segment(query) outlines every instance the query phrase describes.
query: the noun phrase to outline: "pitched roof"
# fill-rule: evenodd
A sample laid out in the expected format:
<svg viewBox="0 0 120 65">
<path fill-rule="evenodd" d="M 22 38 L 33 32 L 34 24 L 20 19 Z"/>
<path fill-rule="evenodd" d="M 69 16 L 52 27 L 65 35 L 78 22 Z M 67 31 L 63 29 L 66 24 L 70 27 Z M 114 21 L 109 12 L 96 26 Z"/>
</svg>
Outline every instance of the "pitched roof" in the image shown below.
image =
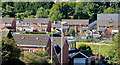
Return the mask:
<svg viewBox="0 0 120 65">
<path fill-rule="evenodd" d="M 48 23 L 50 19 L 48 18 L 24 18 L 22 22 L 25 23 Z"/>
<path fill-rule="evenodd" d="M 89 57 L 94 56 L 95 56 L 92 52 L 85 50 L 87 51 L 79 51 L 82 52 L 84 54 Z"/>
<path fill-rule="evenodd" d="M 70 24 L 79 24 L 77 25 L 81 24 L 86 25 L 84 24 L 88 25 L 89 24 L 89 20 L 87 18 L 86 20 L 80 19 L 62 19 L 62 21 L 68 22 Z"/>
<path fill-rule="evenodd" d="M 53 37 L 53 44 L 55 45 L 59 45 L 61 48 L 61 37 Z M 63 42 L 65 42 L 65 38 L 63 38 Z M 63 44 L 64 46 L 64 43 Z"/>
<path fill-rule="evenodd" d="M 120 25 L 118 22 L 120 22 L 120 19 L 118 18 L 120 15 L 118 14 L 97 14 L 97 17 L 98 25 L 102 25 L 106 26 L 107 25 L 114 26 L 118 26 L 118 23 Z M 111 21 L 111 22 L 110 23 L 110 21 Z"/>
<path fill-rule="evenodd" d="M 61 23 L 62 22 L 58 21 L 54 23 L 52 23 L 52 27 L 62 28 L 61 27 Z"/>
<path fill-rule="evenodd" d="M 13 18 L 2 18 L 2 23 L 13 23 L 11 22 L 15 19 Z"/>
<path fill-rule="evenodd" d="M 7 36 L 9 32 L 9 30 L 0 30 L 0 34 L 2 34 L 2 37 L 7 37 Z"/>
<path fill-rule="evenodd" d="M 16 44 L 25 45 L 37 45 L 46 46 L 47 42 L 48 42 L 49 36 L 46 34 L 13 34 L 13 36 L 14 40 L 18 43 Z"/>
</svg>

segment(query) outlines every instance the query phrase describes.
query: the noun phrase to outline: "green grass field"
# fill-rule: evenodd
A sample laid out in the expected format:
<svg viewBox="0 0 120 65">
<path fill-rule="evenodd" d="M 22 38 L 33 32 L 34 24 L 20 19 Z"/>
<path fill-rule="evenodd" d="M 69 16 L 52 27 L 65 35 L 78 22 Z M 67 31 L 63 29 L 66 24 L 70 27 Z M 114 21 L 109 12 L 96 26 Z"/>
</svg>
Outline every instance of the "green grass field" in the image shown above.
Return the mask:
<svg viewBox="0 0 120 65">
<path fill-rule="evenodd" d="M 95 44 L 93 45 L 88 43 L 87 42 L 88 46 L 89 44 L 92 50 L 93 54 L 95 54 L 99 53 L 99 46 L 100 46 L 100 54 L 108 57 L 109 55 L 108 51 L 109 52 L 111 48 L 111 45 L 99 45 L 98 44 L 97 42 L 95 46 Z M 80 43 L 81 44 L 81 42 L 78 42 L 76 43 L 78 47 Z M 82 43 L 86 43 L 85 44 L 87 43 L 83 42 Z"/>
</svg>

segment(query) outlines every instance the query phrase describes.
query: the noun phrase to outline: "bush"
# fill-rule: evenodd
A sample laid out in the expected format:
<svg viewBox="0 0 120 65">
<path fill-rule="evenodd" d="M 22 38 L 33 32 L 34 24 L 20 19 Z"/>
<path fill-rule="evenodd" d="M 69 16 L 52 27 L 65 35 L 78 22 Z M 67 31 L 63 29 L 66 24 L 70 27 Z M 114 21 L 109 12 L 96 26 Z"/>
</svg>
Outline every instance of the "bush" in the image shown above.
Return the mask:
<svg viewBox="0 0 120 65">
<path fill-rule="evenodd" d="M 87 44 L 81 44 L 76 48 L 79 49 L 80 51 L 84 50 L 87 50 L 92 52 L 91 47 Z"/>
<path fill-rule="evenodd" d="M 27 31 L 23 33 L 26 34 L 46 34 L 46 33 L 42 31 L 40 32 L 30 32 Z"/>
</svg>

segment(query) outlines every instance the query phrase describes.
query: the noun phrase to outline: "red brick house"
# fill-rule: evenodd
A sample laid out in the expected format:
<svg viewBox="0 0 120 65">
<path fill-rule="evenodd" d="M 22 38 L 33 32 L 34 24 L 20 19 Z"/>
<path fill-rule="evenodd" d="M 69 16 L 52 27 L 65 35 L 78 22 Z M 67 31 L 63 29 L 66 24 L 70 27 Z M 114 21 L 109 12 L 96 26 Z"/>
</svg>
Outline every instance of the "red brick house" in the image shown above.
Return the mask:
<svg viewBox="0 0 120 65">
<path fill-rule="evenodd" d="M 0 24 L 0 28 L 1 30 L 6 29 L 7 29 L 11 30 L 16 31 L 16 22 L 14 18 L 2 18 L 2 22 Z"/>
<path fill-rule="evenodd" d="M 51 57 L 51 39 L 48 35 L 44 34 L 40 35 L 41 34 L 13 34 L 13 37 L 16 42 L 17 42 L 17 46 L 19 46 L 22 52 L 23 51 L 30 51 L 35 52 L 37 50 L 42 50 L 45 51 L 46 49 Z M 55 63 L 60 64 L 61 54 L 61 37 L 54 37 L 53 40 L 53 46 L 52 44 L 53 51 L 53 55 L 55 58 Z M 62 49 L 63 47 L 63 62 L 64 64 L 68 64 L 68 53 L 69 49 L 68 51 L 69 46 L 66 38 L 64 38 L 63 41 L 64 41 L 63 45 Z"/>
<path fill-rule="evenodd" d="M 26 30 L 32 29 L 34 31 L 38 31 L 36 32 L 43 31 L 47 31 L 46 28 L 47 30 L 48 22 L 51 21 L 49 18 L 24 18 L 24 20 L 22 22 L 22 26 L 28 26 L 29 28 L 30 29 L 27 28 L 23 28 L 23 31 L 28 31 Z M 31 27 L 32 28 L 30 28 L 30 27 Z"/>
<path fill-rule="evenodd" d="M 69 24 L 65 25 L 67 24 L 63 25 L 63 26 L 65 33 L 65 35 L 68 35 L 68 32 L 70 28 L 74 28 L 76 36 L 77 35 L 83 35 L 85 31 L 86 32 L 88 30 L 89 20 L 75 19 L 62 19 L 62 22 L 67 22 Z"/>
<path fill-rule="evenodd" d="M 118 18 L 118 14 L 99 14 L 98 13 L 97 18 L 98 31 L 100 31 L 102 32 L 102 36 L 110 36 L 111 34 L 118 33 L 118 27 L 119 29 L 118 23 L 119 25 L 118 21 L 119 23 L 120 21 Z"/>
</svg>

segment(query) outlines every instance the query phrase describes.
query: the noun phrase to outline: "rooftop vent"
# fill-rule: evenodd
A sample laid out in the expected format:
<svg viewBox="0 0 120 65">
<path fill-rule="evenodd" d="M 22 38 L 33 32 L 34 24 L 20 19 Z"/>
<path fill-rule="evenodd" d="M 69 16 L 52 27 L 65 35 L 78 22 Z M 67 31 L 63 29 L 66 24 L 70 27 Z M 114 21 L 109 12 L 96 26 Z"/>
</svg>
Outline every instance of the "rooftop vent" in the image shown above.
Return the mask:
<svg viewBox="0 0 120 65">
<path fill-rule="evenodd" d="M 110 23 L 114 22 L 113 21 L 112 18 L 109 22 Z"/>
<path fill-rule="evenodd" d="M 37 36 L 36 39 L 39 39 Z"/>
<path fill-rule="evenodd" d="M 22 40 L 26 38 L 24 37 L 22 37 Z"/>
</svg>

